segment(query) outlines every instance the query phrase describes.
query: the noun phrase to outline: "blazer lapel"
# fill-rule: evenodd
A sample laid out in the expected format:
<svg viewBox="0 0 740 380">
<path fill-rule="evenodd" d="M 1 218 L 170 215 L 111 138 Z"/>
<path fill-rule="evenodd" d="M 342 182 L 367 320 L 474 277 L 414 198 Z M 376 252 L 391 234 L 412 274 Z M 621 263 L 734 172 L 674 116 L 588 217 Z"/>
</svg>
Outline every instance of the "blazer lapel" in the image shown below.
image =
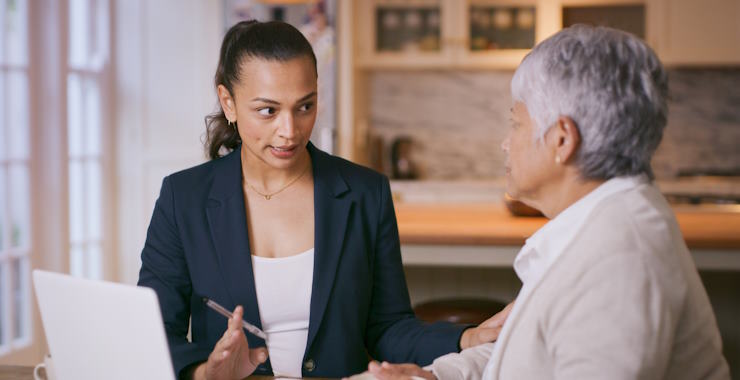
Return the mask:
<svg viewBox="0 0 740 380">
<path fill-rule="evenodd" d="M 332 164 L 327 154 L 317 149 L 309 142 L 308 148 L 311 155 L 314 173 L 315 249 L 312 292 L 311 298 L 309 327 L 306 351 L 310 348 L 320 327 L 333 286 L 342 250 L 349 217 L 353 203 L 349 198 L 341 196 L 350 190 L 337 167 Z"/>
<path fill-rule="evenodd" d="M 244 308 L 244 319 L 262 329 L 256 294 L 249 241 L 247 231 L 245 207 L 241 182 L 241 170 L 240 149 L 239 147 L 219 161 L 214 168 L 214 178 L 206 208 L 209 227 L 227 294 L 230 298 L 231 305 L 223 305 L 228 309 L 241 304 Z M 252 347 L 265 345 L 264 340 L 247 333 L 249 343 Z"/>
</svg>

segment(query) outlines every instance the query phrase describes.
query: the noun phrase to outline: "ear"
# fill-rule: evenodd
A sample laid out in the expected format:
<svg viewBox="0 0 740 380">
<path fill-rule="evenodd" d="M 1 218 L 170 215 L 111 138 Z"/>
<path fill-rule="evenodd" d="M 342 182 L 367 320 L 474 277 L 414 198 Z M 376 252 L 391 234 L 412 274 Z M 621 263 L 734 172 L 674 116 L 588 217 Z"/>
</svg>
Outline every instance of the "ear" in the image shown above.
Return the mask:
<svg viewBox="0 0 740 380">
<path fill-rule="evenodd" d="M 232 122 L 236 122 L 237 117 L 235 103 L 233 97 L 225 86 L 220 84 L 217 88 L 217 91 L 220 105 L 227 119 Z"/>
<path fill-rule="evenodd" d="M 548 145 L 553 149 L 555 163 L 566 163 L 574 158 L 581 141 L 581 134 L 575 122 L 570 117 L 564 116 L 560 116 L 555 124 L 547 134 Z"/>
</svg>

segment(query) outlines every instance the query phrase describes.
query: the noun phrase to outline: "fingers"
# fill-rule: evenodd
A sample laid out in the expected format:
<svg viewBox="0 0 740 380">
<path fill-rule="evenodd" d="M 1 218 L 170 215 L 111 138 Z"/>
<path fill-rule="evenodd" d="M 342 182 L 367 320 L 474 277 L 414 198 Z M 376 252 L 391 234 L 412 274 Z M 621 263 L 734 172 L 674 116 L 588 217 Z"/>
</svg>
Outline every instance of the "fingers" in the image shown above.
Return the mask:
<svg viewBox="0 0 740 380">
<path fill-rule="evenodd" d="M 242 378 L 252 373 L 257 365 L 264 363 L 267 359 L 267 350 L 263 347 L 251 351 L 243 329 L 243 316 L 244 312 L 243 307 L 237 306 L 232 313 L 232 317 L 228 319 L 227 328 L 222 337 L 216 344 L 208 359 L 205 371 L 209 378 Z"/>
<path fill-rule="evenodd" d="M 502 309 L 502 311 L 496 314 L 485 321 L 478 326 L 483 327 L 489 328 L 501 326 L 504 324 L 506 317 L 505 315 L 502 315 L 503 311 Z"/>
<path fill-rule="evenodd" d="M 387 368 L 382 367 L 382 365 L 375 361 L 369 362 L 368 368 L 369 372 L 373 374 L 377 379 L 384 380 L 400 380 L 404 379 L 405 380 L 403 375 L 393 370 L 393 368 Z"/>
<path fill-rule="evenodd" d="M 221 362 L 230 356 L 235 351 L 239 349 L 239 344 L 243 340 L 246 345 L 246 340 L 242 328 L 242 324 L 243 310 L 242 306 L 237 306 L 234 311 L 232 317 L 228 319 L 227 329 L 224 333 L 221 338 L 216 344 L 209 358 L 211 358 L 216 362 Z"/>
<path fill-rule="evenodd" d="M 501 326 L 504 324 L 510 313 L 515 301 L 512 301 L 503 309 L 490 318 L 483 322 L 480 326 L 483 327 L 496 327 Z"/>
<path fill-rule="evenodd" d="M 232 347 L 241 340 L 244 336 L 242 324 L 243 310 L 242 306 L 237 306 L 232 314 L 232 317 L 228 319 L 227 329 L 224 334 L 215 347 L 224 350 L 228 349 Z"/>
<path fill-rule="evenodd" d="M 472 346 L 495 341 L 497 340 L 503 327 L 504 326 L 496 326 L 498 327 L 487 328 L 481 327 L 477 329 L 476 333 L 473 338 Z"/>
<path fill-rule="evenodd" d="M 259 348 L 251 349 L 250 349 L 249 353 L 250 361 L 255 365 L 257 365 L 263 363 L 267 360 L 268 352 L 266 348 L 262 347 Z"/>
<path fill-rule="evenodd" d="M 421 377 L 427 379 L 435 379 L 434 375 L 430 372 L 426 371 L 414 364 L 392 364 L 385 362 L 379 363 L 374 361 L 368 364 L 368 370 L 376 377 L 383 380 L 405 380 L 409 379 L 413 376 Z"/>
<path fill-rule="evenodd" d="M 382 368 L 389 369 L 397 371 L 401 374 L 412 376 L 417 376 L 422 375 L 425 371 L 418 366 L 414 364 L 407 363 L 403 364 L 393 364 L 386 362 L 382 362 L 381 365 Z"/>
<path fill-rule="evenodd" d="M 214 348 L 214 351 L 218 351 L 229 350 L 232 348 L 244 338 L 243 332 L 239 330 L 235 330 L 227 329 L 221 339 L 217 342 Z"/>
<path fill-rule="evenodd" d="M 234 310 L 232 314 L 232 318 L 228 319 L 228 330 L 237 330 L 241 331 L 243 324 L 242 325 L 244 311 L 242 306 L 237 306 Z"/>
<path fill-rule="evenodd" d="M 219 341 L 218 341 L 210 355 L 208 360 L 217 363 L 221 363 L 230 356 L 233 351 L 235 347 L 236 337 L 237 333 L 227 330 Z"/>
</svg>

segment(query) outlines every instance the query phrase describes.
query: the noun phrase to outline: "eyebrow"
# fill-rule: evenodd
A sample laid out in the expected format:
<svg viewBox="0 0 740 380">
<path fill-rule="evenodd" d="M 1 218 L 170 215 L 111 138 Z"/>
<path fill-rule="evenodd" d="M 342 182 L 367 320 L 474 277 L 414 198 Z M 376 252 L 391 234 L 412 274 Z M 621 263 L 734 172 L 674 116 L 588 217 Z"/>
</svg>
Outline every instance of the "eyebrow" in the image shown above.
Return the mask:
<svg viewBox="0 0 740 380">
<path fill-rule="evenodd" d="M 258 97 L 252 99 L 252 101 L 257 101 L 266 103 L 271 104 L 279 105 L 281 104 L 277 101 L 270 99 Z M 304 96 L 298 100 L 298 103 L 305 101 L 317 95 L 317 93 L 318 92 L 314 91 Z"/>
</svg>

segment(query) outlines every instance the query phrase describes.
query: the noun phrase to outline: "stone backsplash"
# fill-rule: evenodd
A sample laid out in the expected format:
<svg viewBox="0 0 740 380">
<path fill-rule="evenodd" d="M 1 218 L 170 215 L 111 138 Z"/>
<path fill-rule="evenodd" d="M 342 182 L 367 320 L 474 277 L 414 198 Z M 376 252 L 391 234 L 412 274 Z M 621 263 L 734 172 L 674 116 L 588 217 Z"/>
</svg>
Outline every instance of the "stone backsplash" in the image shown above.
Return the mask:
<svg viewBox="0 0 740 380">
<path fill-rule="evenodd" d="M 370 78 L 370 131 L 383 140 L 386 152 L 394 139 L 400 136 L 409 136 L 413 141 L 413 157 L 421 178 L 434 180 L 495 178 L 502 175 L 504 156 L 499 146 L 507 133 L 511 103 L 509 88 L 513 71 L 460 72 L 456 71 L 384 71 L 373 73 Z M 661 144 L 653 160 L 653 168 L 658 178 L 670 178 L 681 172 L 726 171 L 740 171 L 740 69 L 676 69 L 669 72 L 670 97 L 668 126 Z M 389 173 L 389 154 L 385 154 L 385 171 Z"/>
</svg>

